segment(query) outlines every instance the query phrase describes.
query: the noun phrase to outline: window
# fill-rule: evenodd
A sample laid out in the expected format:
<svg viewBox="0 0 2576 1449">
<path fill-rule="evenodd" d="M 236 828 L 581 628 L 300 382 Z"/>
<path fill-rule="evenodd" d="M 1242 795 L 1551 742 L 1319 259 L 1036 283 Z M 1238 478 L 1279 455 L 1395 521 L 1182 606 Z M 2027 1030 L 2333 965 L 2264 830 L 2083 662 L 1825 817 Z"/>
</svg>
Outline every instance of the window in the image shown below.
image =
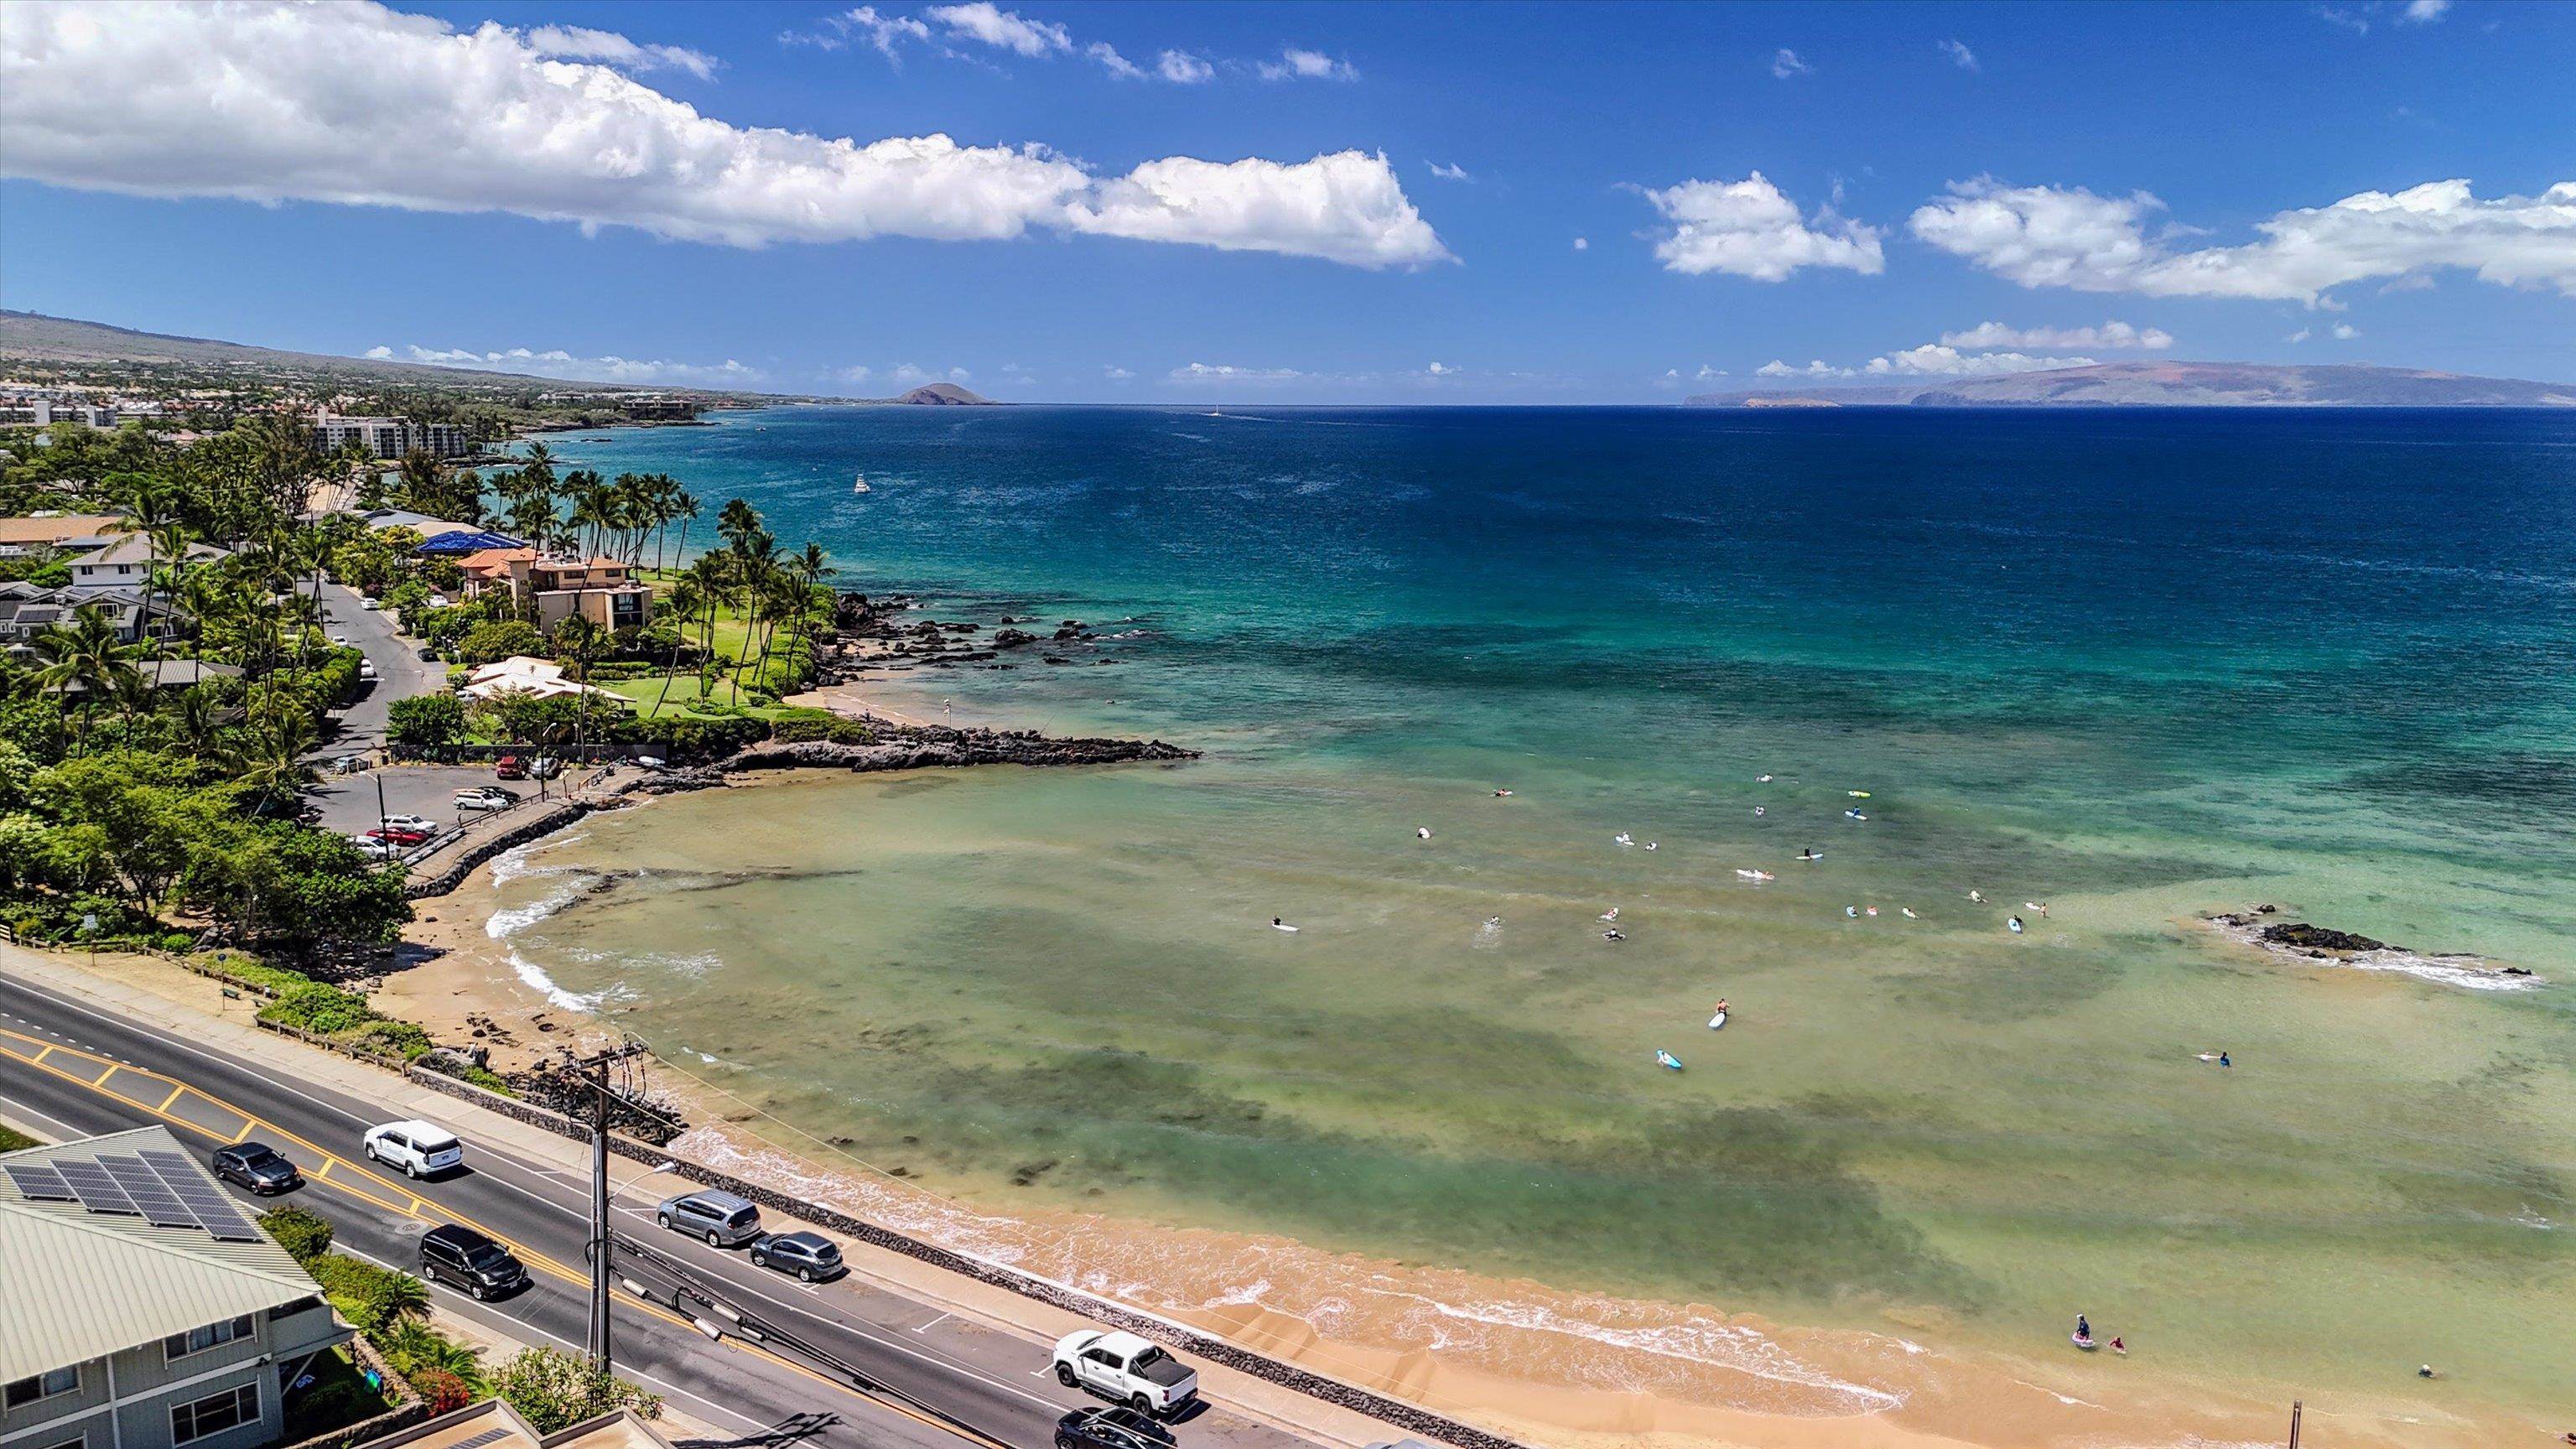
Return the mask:
<svg viewBox="0 0 2576 1449">
<path fill-rule="evenodd" d="M 260 1415 L 258 1385 L 253 1382 L 186 1404 L 172 1406 L 171 1414 L 174 1445 L 182 1445 L 247 1424 L 257 1423 Z"/>
<path fill-rule="evenodd" d="M 253 1322 L 250 1315 L 243 1316 L 170 1336 L 164 1339 L 165 1359 L 174 1359 L 207 1350 L 251 1335 Z"/>
<path fill-rule="evenodd" d="M 80 1369 L 75 1365 L 11 1382 L 6 1385 L 4 1396 L 0 1396 L 0 1405 L 12 1410 L 43 1399 L 76 1391 L 80 1385 Z"/>
</svg>

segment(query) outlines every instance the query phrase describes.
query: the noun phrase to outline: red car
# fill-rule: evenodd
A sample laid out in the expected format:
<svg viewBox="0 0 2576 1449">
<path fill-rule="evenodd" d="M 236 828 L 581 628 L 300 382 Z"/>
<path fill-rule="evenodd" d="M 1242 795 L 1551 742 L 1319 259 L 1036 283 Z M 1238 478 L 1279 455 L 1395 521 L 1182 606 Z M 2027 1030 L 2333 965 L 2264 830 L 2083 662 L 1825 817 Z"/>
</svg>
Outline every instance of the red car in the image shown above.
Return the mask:
<svg viewBox="0 0 2576 1449">
<path fill-rule="evenodd" d="M 526 779 L 526 769 L 522 761 L 515 755 L 505 755 L 498 760 L 496 766 L 496 775 L 500 780 Z"/>
<path fill-rule="evenodd" d="M 404 847 L 416 846 L 427 842 L 431 837 L 430 832 L 400 827 L 386 827 L 365 832 L 364 838 L 385 840 Z"/>
</svg>

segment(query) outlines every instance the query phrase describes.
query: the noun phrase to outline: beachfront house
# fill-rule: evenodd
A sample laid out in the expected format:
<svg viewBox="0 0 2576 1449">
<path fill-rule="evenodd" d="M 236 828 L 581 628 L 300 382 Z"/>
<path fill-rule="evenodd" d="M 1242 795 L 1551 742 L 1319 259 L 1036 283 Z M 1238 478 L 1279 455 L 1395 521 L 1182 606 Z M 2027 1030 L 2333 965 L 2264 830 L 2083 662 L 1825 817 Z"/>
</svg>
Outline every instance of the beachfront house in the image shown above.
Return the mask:
<svg viewBox="0 0 2576 1449">
<path fill-rule="evenodd" d="M 336 1320 L 312 1277 L 252 1222 L 166 1127 L 156 1126 L 0 1155 L 0 1443 L 12 1449 L 259 1449 L 282 1438 L 286 1394 L 317 1358 L 354 1335 Z"/>
<path fill-rule="evenodd" d="M 532 547 L 488 548 L 459 559 L 468 597 L 476 597 L 488 590 L 500 590 L 523 609 L 532 605 L 538 627 L 549 634 L 567 618 L 582 617 L 604 630 L 640 628 L 650 619 L 651 593 L 624 561 L 600 555 L 585 559 L 547 556 Z"/>
<path fill-rule="evenodd" d="M 579 683 L 568 677 L 562 666 L 550 660 L 526 656 L 515 656 L 476 668 L 456 691 L 461 698 L 480 702 L 514 694 L 537 698 L 576 697 L 587 694 L 624 703 L 623 699 L 609 691 Z"/>
</svg>

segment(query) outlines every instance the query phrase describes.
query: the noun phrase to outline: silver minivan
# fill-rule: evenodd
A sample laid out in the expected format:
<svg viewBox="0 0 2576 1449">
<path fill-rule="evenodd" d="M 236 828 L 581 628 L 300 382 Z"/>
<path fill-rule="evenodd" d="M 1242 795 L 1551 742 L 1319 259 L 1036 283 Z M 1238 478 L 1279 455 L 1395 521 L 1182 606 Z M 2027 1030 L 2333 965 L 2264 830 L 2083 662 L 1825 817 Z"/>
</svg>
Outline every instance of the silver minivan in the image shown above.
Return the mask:
<svg viewBox="0 0 2576 1449">
<path fill-rule="evenodd" d="M 741 1196 L 715 1189 L 704 1189 L 665 1200 L 657 1209 L 656 1218 L 661 1227 L 703 1239 L 713 1247 L 737 1247 L 762 1235 L 758 1206 Z"/>
</svg>

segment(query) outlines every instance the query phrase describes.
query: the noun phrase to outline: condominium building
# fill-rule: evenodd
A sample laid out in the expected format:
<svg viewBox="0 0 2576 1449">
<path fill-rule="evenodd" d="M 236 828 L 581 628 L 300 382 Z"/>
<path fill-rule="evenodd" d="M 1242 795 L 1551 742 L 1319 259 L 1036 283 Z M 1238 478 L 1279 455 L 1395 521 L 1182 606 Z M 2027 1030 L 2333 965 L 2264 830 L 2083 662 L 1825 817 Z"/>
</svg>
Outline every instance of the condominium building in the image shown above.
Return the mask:
<svg viewBox="0 0 2576 1449">
<path fill-rule="evenodd" d="M 330 452 L 354 443 L 376 459 L 399 459 L 416 449 L 441 459 L 466 456 L 475 450 L 463 427 L 445 423 L 420 424 L 396 417 L 351 417 L 323 413 L 314 418 L 316 446 Z"/>
<path fill-rule="evenodd" d="M 579 616 L 606 630 L 640 628 L 651 618 L 651 589 L 633 578 L 631 568 L 622 560 L 601 556 L 584 559 L 548 557 L 529 547 L 485 549 L 459 559 L 469 596 L 477 596 L 487 589 L 502 589 L 522 604 L 533 602 L 539 629 L 549 633 L 567 618 Z"/>
</svg>

